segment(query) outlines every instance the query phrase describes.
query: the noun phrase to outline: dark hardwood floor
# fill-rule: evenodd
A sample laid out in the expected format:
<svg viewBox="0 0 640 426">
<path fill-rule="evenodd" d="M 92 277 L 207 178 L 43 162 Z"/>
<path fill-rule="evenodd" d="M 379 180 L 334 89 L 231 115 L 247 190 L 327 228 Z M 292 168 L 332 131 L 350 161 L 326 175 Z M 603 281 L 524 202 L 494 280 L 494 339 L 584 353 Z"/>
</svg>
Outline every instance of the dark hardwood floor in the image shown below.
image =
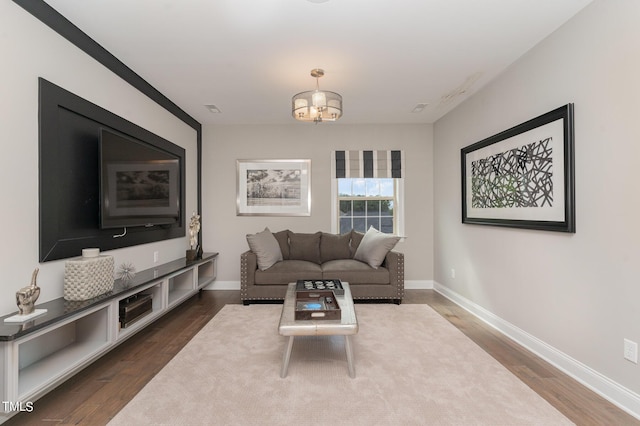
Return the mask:
<svg viewBox="0 0 640 426">
<path fill-rule="evenodd" d="M 240 304 L 239 291 L 204 291 L 201 297 L 195 296 L 125 342 L 79 373 L 34 403 L 34 412 L 18 414 L 9 420 L 6 425 L 76 424 L 87 425 L 104 425 L 138 393 L 145 385 L 225 304 Z M 444 297 L 431 290 L 407 290 L 404 303 L 428 304 L 577 425 L 640 425 L 639 421 L 597 395 L 547 363 L 505 337 Z"/>
</svg>

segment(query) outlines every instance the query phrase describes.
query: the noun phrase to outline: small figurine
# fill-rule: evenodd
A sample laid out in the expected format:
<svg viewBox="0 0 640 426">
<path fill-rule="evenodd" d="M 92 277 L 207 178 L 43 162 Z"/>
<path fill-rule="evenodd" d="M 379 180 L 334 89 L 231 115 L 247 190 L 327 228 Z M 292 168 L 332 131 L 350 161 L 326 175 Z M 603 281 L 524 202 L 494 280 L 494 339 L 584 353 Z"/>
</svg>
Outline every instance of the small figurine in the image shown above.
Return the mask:
<svg viewBox="0 0 640 426">
<path fill-rule="evenodd" d="M 189 225 L 190 245 L 191 250 L 196 250 L 197 242 L 197 237 L 200 230 L 200 215 L 193 212 Z"/>
<path fill-rule="evenodd" d="M 16 292 L 16 301 L 19 311 L 19 315 L 28 315 L 34 312 L 35 308 L 35 304 L 40 294 L 40 288 L 37 286 L 36 281 L 39 270 L 37 267 L 33 272 L 30 286 L 24 287 Z"/>
</svg>

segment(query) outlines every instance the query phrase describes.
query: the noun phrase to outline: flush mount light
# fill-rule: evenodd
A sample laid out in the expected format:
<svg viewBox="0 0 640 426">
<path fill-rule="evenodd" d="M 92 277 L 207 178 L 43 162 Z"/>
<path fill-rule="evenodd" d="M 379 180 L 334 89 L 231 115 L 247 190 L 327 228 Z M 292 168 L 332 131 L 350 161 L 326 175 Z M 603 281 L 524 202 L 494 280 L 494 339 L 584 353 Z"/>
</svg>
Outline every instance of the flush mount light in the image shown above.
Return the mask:
<svg viewBox="0 0 640 426">
<path fill-rule="evenodd" d="M 204 106 L 212 113 L 221 113 L 221 111 L 216 105 L 210 104 Z"/>
<path fill-rule="evenodd" d="M 342 113 L 342 97 L 338 93 L 327 91 L 320 91 L 318 79 L 324 75 L 323 69 L 313 69 L 310 75 L 316 79 L 316 89 L 299 93 L 293 96 L 292 101 L 292 114 L 295 119 L 301 121 L 318 123 L 325 121 L 335 121 L 341 117 Z"/>
</svg>

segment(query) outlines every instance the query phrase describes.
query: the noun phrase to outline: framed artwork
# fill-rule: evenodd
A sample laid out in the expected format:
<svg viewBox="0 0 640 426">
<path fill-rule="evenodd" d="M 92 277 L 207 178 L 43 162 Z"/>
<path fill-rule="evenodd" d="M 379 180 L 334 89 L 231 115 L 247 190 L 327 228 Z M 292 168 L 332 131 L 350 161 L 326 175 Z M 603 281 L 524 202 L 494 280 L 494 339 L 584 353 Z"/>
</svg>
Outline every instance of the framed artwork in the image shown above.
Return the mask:
<svg viewBox="0 0 640 426">
<path fill-rule="evenodd" d="M 574 136 L 573 104 L 568 104 L 495 135 L 461 149 L 462 207 L 462 223 L 533 229 L 575 233 Z"/>
<path fill-rule="evenodd" d="M 288 160 L 237 160 L 237 216 L 310 216 L 311 206 L 311 160 Z"/>
</svg>

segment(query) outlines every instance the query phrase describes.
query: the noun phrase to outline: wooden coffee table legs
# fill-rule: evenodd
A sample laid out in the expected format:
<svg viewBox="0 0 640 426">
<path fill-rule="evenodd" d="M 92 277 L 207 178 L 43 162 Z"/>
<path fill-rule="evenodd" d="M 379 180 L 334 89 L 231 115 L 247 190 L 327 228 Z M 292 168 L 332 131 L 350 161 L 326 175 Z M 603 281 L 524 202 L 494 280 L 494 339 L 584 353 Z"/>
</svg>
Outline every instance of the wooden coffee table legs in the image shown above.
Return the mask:
<svg viewBox="0 0 640 426">
<path fill-rule="evenodd" d="M 349 375 L 351 378 L 355 378 L 355 367 L 352 344 L 350 335 L 344 335 L 345 343 L 345 348 L 348 366 Z M 294 340 L 295 336 L 291 335 L 289 338 L 285 352 L 283 358 L 283 362 L 280 375 L 282 379 L 287 376 L 288 368 Z"/>
</svg>

